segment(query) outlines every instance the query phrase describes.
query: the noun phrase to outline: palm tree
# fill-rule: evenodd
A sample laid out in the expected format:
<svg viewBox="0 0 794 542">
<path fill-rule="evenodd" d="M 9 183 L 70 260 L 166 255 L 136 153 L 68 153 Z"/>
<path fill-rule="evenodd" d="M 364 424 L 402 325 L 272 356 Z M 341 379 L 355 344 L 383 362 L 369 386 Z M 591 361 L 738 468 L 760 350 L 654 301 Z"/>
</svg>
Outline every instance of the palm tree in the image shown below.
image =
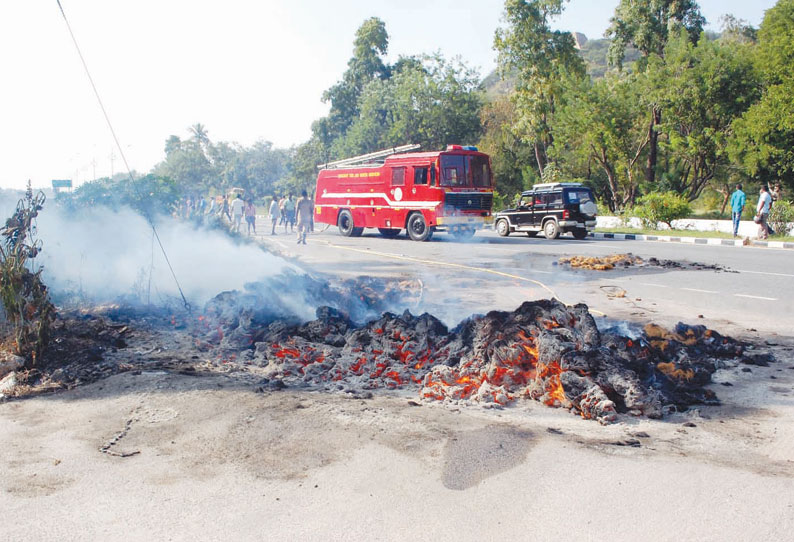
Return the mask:
<svg viewBox="0 0 794 542">
<path fill-rule="evenodd" d="M 210 141 L 208 136 L 208 132 L 204 125 L 200 123 L 190 126 L 189 130 L 192 134 L 193 139 L 203 148 L 209 145 Z"/>
</svg>

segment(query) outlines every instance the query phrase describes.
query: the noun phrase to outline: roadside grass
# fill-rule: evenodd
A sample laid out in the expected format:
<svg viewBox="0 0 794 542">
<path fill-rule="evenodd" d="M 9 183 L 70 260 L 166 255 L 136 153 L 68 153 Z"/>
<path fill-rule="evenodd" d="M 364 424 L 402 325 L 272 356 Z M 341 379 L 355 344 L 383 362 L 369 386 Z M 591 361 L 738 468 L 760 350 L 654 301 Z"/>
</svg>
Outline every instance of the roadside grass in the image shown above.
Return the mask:
<svg viewBox="0 0 794 542">
<path fill-rule="evenodd" d="M 594 231 L 601 233 L 638 234 L 642 235 L 684 237 L 715 238 L 732 239 L 733 235 L 729 233 L 713 231 L 675 230 L 656 230 L 641 228 L 632 228 L 625 227 L 621 228 L 598 228 Z M 794 242 L 794 236 L 779 236 L 770 236 L 769 241 Z"/>
</svg>

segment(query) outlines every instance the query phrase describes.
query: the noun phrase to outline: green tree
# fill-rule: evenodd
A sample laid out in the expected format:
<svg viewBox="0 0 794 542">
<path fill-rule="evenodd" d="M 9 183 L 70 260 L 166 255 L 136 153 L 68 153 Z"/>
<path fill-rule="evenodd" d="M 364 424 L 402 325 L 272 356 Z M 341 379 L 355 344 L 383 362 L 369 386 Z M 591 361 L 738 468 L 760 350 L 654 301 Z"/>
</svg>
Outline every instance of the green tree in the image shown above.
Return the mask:
<svg viewBox="0 0 794 542">
<path fill-rule="evenodd" d="M 474 143 L 479 139 L 481 128 L 479 116 L 482 100 L 478 74 L 458 61 L 446 61 L 440 54 L 407 61 L 390 79 L 373 81 L 365 88 L 360 101 L 360 115 L 350 127 L 347 134 L 336 142 L 334 154 L 349 156 L 407 143 L 417 143 L 426 148 L 439 148 L 449 143 Z"/>
<path fill-rule="evenodd" d="M 348 68 L 340 80 L 323 94 L 323 102 L 330 102 L 329 123 L 326 127 L 334 137 L 343 135 L 359 114 L 359 99 L 366 85 L 375 79 L 387 79 L 390 75 L 390 71 L 383 59 L 388 50 L 388 41 L 389 37 L 382 20 L 374 17 L 366 20 L 357 30 L 354 45 L 353 55 L 348 64 Z"/>
<path fill-rule="evenodd" d="M 524 142 L 514 128 L 516 121 L 515 103 L 509 96 L 504 95 L 497 97 L 482 107 L 481 113 L 481 122 L 484 130 L 483 135 L 478 144 L 480 150 L 490 155 L 496 184 L 495 189 L 509 201 L 512 201 L 513 197 L 524 189 L 529 187 L 538 177 L 536 170 L 531 165 L 534 161 L 533 148 Z"/>
<path fill-rule="evenodd" d="M 632 46 L 638 50 L 646 61 L 653 53 L 662 57 L 670 35 L 676 35 L 681 30 L 686 32 L 691 42 L 695 43 L 699 40 L 705 21 L 695 0 L 620 0 L 605 35 L 611 39 L 609 50 L 609 59 L 611 64 L 621 66 L 628 46 Z"/>
<path fill-rule="evenodd" d="M 703 29 L 705 21 L 695 0 L 620 0 L 605 36 L 612 39 L 609 51 L 610 64 L 621 67 L 628 45 L 632 46 L 640 52 L 641 58 L 637 64 L 640 71 L 644 71 L 652 54 L 662 57 L 670 35 L 676 35 L 682 29 L 693 43 L 697 42 Z M 658 103 L 649 103 L 649 147 L 646 168 L 646 182 L 655 183 L 658 154 L 658 133 L 656 128 L 662 121 L 662 110 Z"/>
<path fill-rule="evenodd" d="M 745 20 L 739 19 L 732 15 L 728 14 L 722 16 L 720 20 L 721 30 L 720 40 L 744 44 L 753 44 L 757 42 L 758 36 L 758 30 L 752 26 Z"/>
<path fill-rule="evenodd" d="M 637 170 L 641 159 L 650 139 L 643 119 L 643 109 L 639 97 L 643 90 L 638 81 L 639 75 L 610 75 L 594 82 L 588 79 L 573 81 L 566 91 L 570 96 L 559 110 L 554 123 L 556 138 L 553 155 L 560 157 L 568 155 L 569 160 L 596 164 L 603 172 L 606 178 L 605 202 L 611 211 L 620 210 L 633 202 L 638 190 Z"/>
<path fill-rule="evenodd" d="M 703 190 L 714 178 L 719 169 L 729 166 L 728 145 L 733 132 L 733 121 L 744 113 L 759 97 L 760 82 L 754 67 L 750 46 L 734 41 L 713 41 L 702 39 L 695 46 L 684 31 L 670 39 L 665 50 L 665 59 L 655 55 L 651 57 L 647 74 L 651 88 L 649 94 L 653 95 L 661 108 L 668 112 L 658 130 L 667 137 L 662 144 L 679 175 L 667 177 L 659 184 L 661 189 L 675 191 L 692 201 L 698 198 Z"/>
<path fill-rule="evenodd" d="M 168 155 L 175 151 L 177 151 L 182 147 L 182 142 L 180 138 L 175 135 L 171 135 L 166 141 L 164 149 L 166 155 Z"/>
<path fill-rule="evenodd" d="M 731 147 L 731 154 L 744 168 L 748 173 L 764 182 L 780 179 L 790 188 L 794 188 L 794 76 L 791 70 L 794 60 L 794 0 L 780 0 L 774 7 L 767 11 L 758 33 L 757 65 L 765 80 L 766 88 L 760 101 L 750 107 L 743 116 L 734 122 L 736 137 Z"/>
<path fill-rule="evenodd" d="M 145 216 L 152 217 L 159 214 L 171 214 L 181 196 L 181 192 L 175 182 L 169 179 L 150 174 L 139 177 L 133 172 L 134 182 L 127 175 L 120 175 L 112 179 L 108 178 L 102 178 L 82 184 L 71 193 L 59 193 L 55 201 L 62 207 L 73 212 L 78 212 L 82 209 L 88 207 L 103 206 L 115 209 L 125 206 L 133 208 Z"/>
<path fill-rule="evenodd" d="M 570 33 L 551 29 L 549 23 L 550 19 L 561 14 L 565 0 L 506 0 L 504 15 L 508 27 L 496 30 L 494 45 L 499 54 L 499 68 L 503 77 L 509 74 L 516 73 L 516 86 L 513 96 L 517 112 L 514 130 L 533 148 L 539 176 L 548 164 L 548 151 L 555 140 L 550 126 L 556 109 L 559 105 L 565 79 L 572 76 L 581 77 L 585 75 L 585 66 L 576 49 L 574 40 Z"/>
</svg>

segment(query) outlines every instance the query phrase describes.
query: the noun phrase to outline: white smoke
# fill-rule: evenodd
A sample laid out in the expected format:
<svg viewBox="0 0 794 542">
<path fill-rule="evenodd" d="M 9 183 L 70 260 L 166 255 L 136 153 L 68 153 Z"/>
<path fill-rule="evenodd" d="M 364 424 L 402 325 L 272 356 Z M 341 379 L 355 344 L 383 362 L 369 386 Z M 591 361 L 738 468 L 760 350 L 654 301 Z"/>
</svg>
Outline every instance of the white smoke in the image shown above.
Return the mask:
<svg viewBox="0 0 794 542">
<path fill-rule="evenodd" d="M 43 251 L 36 262 L 44 266 L 44 279 L 56 296 L 74 296 L 78 301 L 100 303 L 122 299 L 157 304 L 169 299 L 179 299 L 179 291 L 163 254 L 147 221 L 139 214 L 128 208 L 116 211 L 105 207 L 96 207 L 69 213 L 50 203 L 38 217 L 38 237 L 44 241 Z M 247 283 L 265 280 L 295 267 L 283 259 L 268 253 L 253 244 L 237 243 L 224 233 L 162 216 L 156 222 L 158 233 L 183 292 L 192 304 L 203 304 L 221 291 L 240 289 Z"/>
</svg>

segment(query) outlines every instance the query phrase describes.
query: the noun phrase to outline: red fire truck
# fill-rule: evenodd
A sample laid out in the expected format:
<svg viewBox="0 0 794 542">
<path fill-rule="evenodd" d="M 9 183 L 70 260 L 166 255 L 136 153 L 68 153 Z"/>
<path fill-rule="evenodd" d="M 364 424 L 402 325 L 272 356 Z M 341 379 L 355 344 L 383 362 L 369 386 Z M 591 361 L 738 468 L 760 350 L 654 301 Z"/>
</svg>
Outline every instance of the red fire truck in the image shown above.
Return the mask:
<svg viewBox="0 0 794 542">
<path fill-rule="evenodd" d="M 418 149 L 418 145 L 408 145 L 321 165 L 315 192 L 315 222 L 338 226 L 340 233 L 345 236 L 359 237 L 365 228 L 377 228 L 382 236 L 389 238 L 397 237 L 404 228 L 414 241 L 428 241 L 435 231 L 447 231 L 459 238 L 468 238 L 474 235 L 475 231 L 492 222 L 493 183 L 489 156 L 470 146 L 449 145 L 445 151 L 427 152 L 406 152 Z"/>
</svg>

